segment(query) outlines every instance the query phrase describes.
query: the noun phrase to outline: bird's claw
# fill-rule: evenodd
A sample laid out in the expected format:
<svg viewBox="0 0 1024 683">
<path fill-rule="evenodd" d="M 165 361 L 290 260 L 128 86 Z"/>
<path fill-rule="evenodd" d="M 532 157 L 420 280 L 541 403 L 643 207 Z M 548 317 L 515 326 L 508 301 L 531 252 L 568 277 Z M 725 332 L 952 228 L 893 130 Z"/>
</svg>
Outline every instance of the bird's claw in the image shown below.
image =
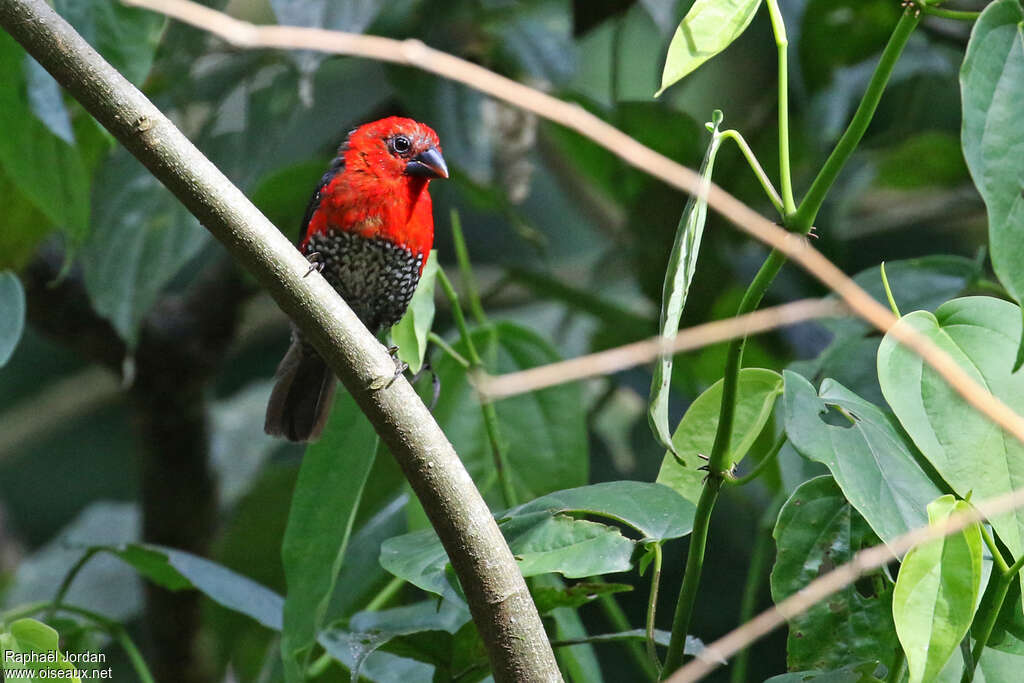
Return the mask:
<svg viewBox="0 0 1024 683">
<path fill-rule="evenodd" d="M 310 265 L 303 277 L 307 276 L 315 270 L 319 272 L 323 271 L 325 267 L 325 262 L 321 260 L 321 253 L 314 251 L 305 256 Z"/>
<path fill-rule="evenodd" d="M 387 348 L 388 353 L 395 365 L 395 370 L 394 374 L 390 380 L 386 385 L 385 388 L 389 388 L 409 368 L 408 363 L 401 361 L 398 355 L 399 347 L 396 345 L 392 345 Z"/>
<path fill-rule="evenodd" d="M 816 231 L 816 227 L 812 226 L 808 231 L 807 233 L 807 237 L 815 239 L 816 239 L 820 238 Z"/>
</svg>

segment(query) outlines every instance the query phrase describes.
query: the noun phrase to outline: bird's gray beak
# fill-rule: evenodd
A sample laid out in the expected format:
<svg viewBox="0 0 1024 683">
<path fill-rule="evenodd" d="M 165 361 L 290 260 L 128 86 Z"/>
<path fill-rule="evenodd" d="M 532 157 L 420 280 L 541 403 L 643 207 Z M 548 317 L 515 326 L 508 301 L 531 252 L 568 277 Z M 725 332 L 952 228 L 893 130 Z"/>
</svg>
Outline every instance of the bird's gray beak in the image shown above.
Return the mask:
<svg viewBox="0 0 1024 683">
<path fill-rule="evenodd" d="M 406 164 L 405 171 L 406 175 L 429 178 L 438 178 L 447 179 L 449 174 L 445 160 L 437 148 L 432 147 L 419 154 Z"/>
</svg>

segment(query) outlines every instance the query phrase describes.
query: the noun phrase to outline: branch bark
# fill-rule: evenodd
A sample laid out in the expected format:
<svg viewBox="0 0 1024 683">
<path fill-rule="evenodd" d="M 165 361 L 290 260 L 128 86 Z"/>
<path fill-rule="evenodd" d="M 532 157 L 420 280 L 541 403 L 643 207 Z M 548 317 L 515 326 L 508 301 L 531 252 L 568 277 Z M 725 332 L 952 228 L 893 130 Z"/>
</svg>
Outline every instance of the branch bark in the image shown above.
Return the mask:
<svg viewBox="0 0 1024 683">
<path fill-rule="evenodd" d="M 561 677 L 541 622 L 518 567 L 493 518 L 450 443 L 409 384 L 402 379 L 383 389 L 393 374 L 393 361 L 325 280 L 316 273 L 304 278 L 308 263 L 288 241 L 211 162 L 202 155 L 149 100 L 100 57 L 44 0 L 0 0 L 0 24 L 136 157 L 226 246 L 231 255 L 254 275 L 309 338 L 363 410 L 400 465 L 422 503 L 451 560 L 489 655 L 496 681 L 560 681 Z"/>
</svg>

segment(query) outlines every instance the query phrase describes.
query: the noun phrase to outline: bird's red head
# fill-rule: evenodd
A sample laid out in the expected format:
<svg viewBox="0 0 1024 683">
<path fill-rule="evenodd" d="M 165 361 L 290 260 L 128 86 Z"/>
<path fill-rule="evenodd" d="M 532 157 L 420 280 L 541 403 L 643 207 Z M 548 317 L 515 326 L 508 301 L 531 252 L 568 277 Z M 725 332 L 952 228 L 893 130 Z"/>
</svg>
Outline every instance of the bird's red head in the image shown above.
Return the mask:
<svg viewBox="0 0 1024 683">
<path fill-rule="evenodd" d="M 368 238 L 384 238 L 425 258 L 433 243 L 433 223 L 431 199 L 427 187 L 431 179 L 449 177 L 437 134 L 428 126 L 408 118 L 390 117 L 362 125 L 351 132 L 339 151 L 342 162 L 340 172 L 328 179 L 318 192 L 316 207 L 308 223 L 304 243 L 313 235 L 335 229 L 355 233 Z"/>
<path fill-rule="evenodd" d="M 448 178 L 448 173 L 437 134 L 428 126 L 408 118 L 389 117 L 360 126 L 349 134 L 344 155 L 346 169 L 364 173 L 379 182 L 404 182 L 417 186 L 433 178 Z"/>
</svg>

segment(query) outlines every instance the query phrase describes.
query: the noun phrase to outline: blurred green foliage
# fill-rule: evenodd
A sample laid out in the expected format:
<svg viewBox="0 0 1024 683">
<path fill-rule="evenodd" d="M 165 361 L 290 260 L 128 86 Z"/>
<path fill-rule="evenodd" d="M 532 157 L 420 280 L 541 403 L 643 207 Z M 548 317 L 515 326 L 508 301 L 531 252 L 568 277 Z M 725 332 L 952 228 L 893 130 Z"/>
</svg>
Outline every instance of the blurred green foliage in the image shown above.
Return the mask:
<svg viewBox="0 0 1024 683">
<path fill-rule="evenodd" d="M 434 184 L 437 262 L 452 275 L 456 264 L 448 217 L 457 208 L 488 318 L 470 332 L 487 370 L 507 373 L 641 339 L 656 333 L 666 267 L 686 197 L 578 135 L 416 69 L 304 52 L 238 51 L 190 27 L 103 0 L 59 1 L 56 8 L 110 61 L 140 87 L 287 235 L 295 238 L 308 196 L 348 129 L 381 115 L 406 114 L 438 131 L 453 180 Z M 52 599 L 62 578 L 87 546 L 141 542 L 142 477 L 148 463 L 147 404 L 131 386 L 156 332 L 175 338 L 178 308 L 227 256 L 176 200 L 102 131 L 5 32 L 0 32 L 0 361 L 15 348 L 0 376 L 0 607 Z M 351 533 L 312 518 L 294 528 L 296 508 L 313 517 L 327 482 L 299 468 L 325 458 L 262 437 L 268 381 L 288 339 L 287 320 L 243 275 L 246 306 L 195 398 L 206 421 L 197 451 L 218 478 L 221 496 L 186 487 L 175 494 L 216 509 L 208 561 L 180 551 L 130 544 L 116 552 L 147 579 L 170 589 L 193 585 L 202 592 L 201 643 L 215 680 L 282 681 L 282 609 L 302 554 L 340 560 L 309 581 L 337 585 L 333 593 L 301 595 L 295 613 L 317 613 L 297 647 L 321 681 L 347 681 L 352 668 L 376 681 L 479 680 L 487 674 L 478 639 L 443 554 L 389 454 L 337 452 L 334 474 L 344 482 L 356 460 L 370 473 L 355 496 L 322 505 L 351 523 Z M 645 672 L 642 639 L 579 639 L 643 627 L 652 571 L 637 576 L 648 542 L 666 542 L 656 627 L 669 629 L 685 542 L 601 509 L 620 503 L 642 516 L 673 509 L 659 495 L 693 508 L 667 489 L 583 489 L 582 498 L 519 515 L 505 508 L 566 489 L 622 481 L 655 482 L 660 468 L 680 469 L 646 428 L 650 367 L 520 396 L 494 405 L 515 502 L 506 500 L 495 469 L 492 443 L 465 368 L 434 345 L 425 354 L 443 384 L 435 415 L 532 572 L 563 571 L 531 582 L 555 637 L 577 643 L 556 650 L 570 681 L 638 680 Z M 766 11 L 729 47 L 654 101 L 673 31 L 693 3 L 669 0 L 232 0 L 227 9 L 241 18 L 415 38 L 581 105 L 652 148 L 690 167 L 698 166 L 710 138 L 702 124 L 721 108 L 777 184 L 775 51 Z M 967 173 L 1013 161 L 990 146 L 974 147 L 965 163 L 957 76 L 971 24 L 925 20 L 900 61 L 877 116 L 817 218 L 817 247 L 883 301 L 877 263 L 887 259 L 896 301 L 907 314 L 977 289 L 1004 295 L 976 255 L 988 241 L 985 205 Z M 708 642 L 738 624 L 743 586 L 762 510 L 791 495 L 774 532 L 780 558 L 771 577 L 754 577 L 756 607 L 799 590 L 818 570 L 877 540 L 868 515 L 844 498 L 848 479 L 826 477 L 788 445 L 754 485 L 725 489 L 715 518 L 692 634 Z M 797 195 L 805 190 L 845 127 L 901 11 L 892 0 L 782 2 L 790 43 L 792 166 Z M 858 322 L 844 320 L 793 326 L 749 342 L 745 361 L 773 379 L 789 365 L 813 383 L 801 404 L 819 408 L 818 381 L 833 378 L 875 408 L 878 429 L 906 436 L 885 407 L 874 364 L 879 338 Z M 879 573 L 804 616 L 789 636 L 788 664 L 803 669 L 833 667 L 868 676 L 863 659 L 892 660 L 898 646 L 891 620 L 892 581 Z M 767 252 L 710 213 L 682 319 L 683 327 L 730 316 Z M 65 600 L 124 623 L 147 655 L 166 644 L 149 642 L 137 574 L 103 553 L 81 570 Z M 676 355 L 667 410 L 672 423 L 723 375 L 724 345 Z M 713 180 L 766 215 L 772 208 L 737 148 L 725 143 L 718 154 Z M 758 463 L 786 426 L 775 385 L 767 398 L 759 394 L 741 446 Z M 58 624 L 67 647 L 104 647 L 124 681 L 133 669 L 106 631 L 77 618 Z M 749 680 L 761 680 L 787 670 L 784 633 L 754 646 Z M 823 294 L 820 284 L 787 267 L 767 295 L 769 304 Z M 1012 590 L 992 642 L 1019 656 L 1023 618 Z M 116 364 L 85 343 L 73 311 L 97 319 Z M 449 307 L 439 296 L 432 330 L 466 355 Z M 33 304 L 60 282 L 84 288 L 70 309 Z M 829 516 L 827 553 L 800 515 Z M 983 183 L 985 202 L 1011 212 L 1003 184 Z M 681 424 L 689 441 L 711 442 L 714 423 L 692 424 Z M 27 332 L 16 315 L 21 287 L 7 269 L 21 276 L 28 294 Z M 363 419 L 346 403 L 334 427 Z M 609 584 L 587 591 L 589 573 L 608 573 Z M 803 437 L 839 428 L 812 422 Z M 697 494 L 704 473 L 685 469 Z M 990 656 L 981 671 L 1009 665 Z M 920 455 L 904 438 L 902 456 Z"/>
</svg>

